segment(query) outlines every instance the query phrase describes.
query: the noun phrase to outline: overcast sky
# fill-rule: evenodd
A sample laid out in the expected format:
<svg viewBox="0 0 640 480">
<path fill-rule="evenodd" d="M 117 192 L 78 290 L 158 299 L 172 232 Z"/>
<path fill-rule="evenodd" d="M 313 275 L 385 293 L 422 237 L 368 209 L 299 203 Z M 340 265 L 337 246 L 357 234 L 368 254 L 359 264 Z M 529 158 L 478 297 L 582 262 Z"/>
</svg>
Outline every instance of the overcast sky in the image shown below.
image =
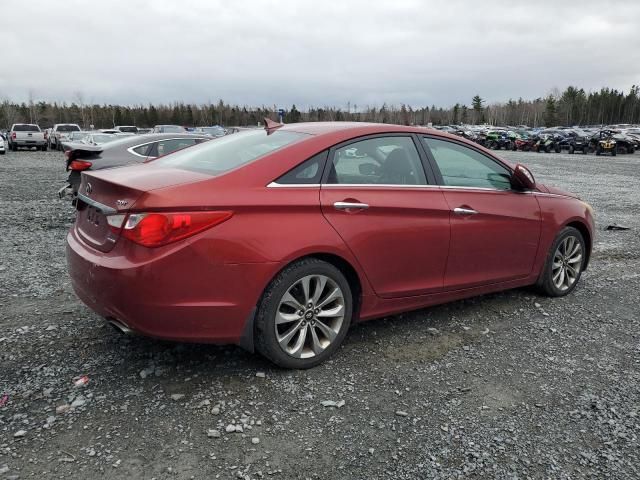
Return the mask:
<svg viewBox="0 0 640 480">
<path fill-rule="evenodd" d="M 222 0 L 100 0 L 3 0 L 0 15 L 0 99 L 28 100 L 30 91 L 35 99 L 70 101 L 82 96 L 85 102 L 129 104 L 178 101 L 204 103 L 220 100 L 247 105 L 312 106 L 380 105 L 384 102 L 396 104 L 449 106 L 457 102 L 469 104 L 476 92 L 489 102 L 544 96 L 553 89 L 575 84 L 589 90 L 607 86 L 626 90 L 640 82 L 640 1 L 540 0 L 536 1 L 318 0 Z"/>
</svg>

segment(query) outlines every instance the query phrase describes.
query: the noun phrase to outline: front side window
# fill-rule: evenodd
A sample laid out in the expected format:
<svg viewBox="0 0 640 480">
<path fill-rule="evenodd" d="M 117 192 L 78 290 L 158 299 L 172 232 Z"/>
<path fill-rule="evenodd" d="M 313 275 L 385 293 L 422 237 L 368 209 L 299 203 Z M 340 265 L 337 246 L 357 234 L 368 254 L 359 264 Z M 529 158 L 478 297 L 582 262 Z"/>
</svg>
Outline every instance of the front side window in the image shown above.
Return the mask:
<svg viewBox="0 0 640 480">
<path fill-rule="evenodd" d="M 440 171 L 443 179 L 443 185 L 448 186 L 486 188 L 504 190 L 511 190 L 511 172 L 505 167 L 488 157 L 472 149 L 456 143 L 432 138 L 422 137 L 425 144 L 431 152 Z"/>
<path fill-rule="evenodd" d="M 248 163 L 298 141 L 309 138 L 309 134 L 281 130 L 273 132 L 255 129 L 233 135 L 221 137 L 215 140 L 201 143 L 193 147 L 164 158 L 157 159 L 153 163 L 168 167 L 179 168 L 213 174 L 220 174 Z"/>
<path fill-rule="evenodd" d="M 343 147 L 336 149 L 331 163 L 327 183 L 332 184 L 364 184 L 405 185 L 423 185 L 427 183 L 423 167 L 419 155 L 411 137 L 404 136 L 400 137 L 385 136 L 377 138 L 372 138 L 349 144 Z"/>
</svg>

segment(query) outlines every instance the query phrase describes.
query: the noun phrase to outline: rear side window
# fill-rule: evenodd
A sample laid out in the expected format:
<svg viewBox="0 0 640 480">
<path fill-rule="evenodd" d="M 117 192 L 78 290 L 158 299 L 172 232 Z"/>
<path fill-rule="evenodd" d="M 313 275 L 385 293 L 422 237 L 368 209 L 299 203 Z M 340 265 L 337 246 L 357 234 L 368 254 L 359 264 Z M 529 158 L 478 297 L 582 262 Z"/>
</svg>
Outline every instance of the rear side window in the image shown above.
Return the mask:
<svg viewBox="0 0 640 480">
<path fill-rule="evenodd" d="M 264 130 L 257 129 L 228 136 L 205 142 L 188 149 L 154 161 L 153 163 L 163 166 L 198 171 L 213 174 L 220 174 L 236 168 L 298 141 L 308 137 L 308 135 L 303 133 L 287 131 L 277 131 L 268 133 Z"/>
<path fill-rule="evenodd" d="M 139 155 L 144 156 L 148 156 L 153 144 L 149 144 L 141 145 L 132 149 L 132 151 Z"/>
<path fill-rule="evenodd" d="M 276 180 L 275 182 L 282 185 L 303 184 L 319 184 L 321 180 L 324 164 L 327 158 L 328 150 L 327 150 L 315 155 L 294 168 Z"/>
<path fill-rule="evenodd" d="M 154 151 L 150 153 L 150 155 L 160 157 L 188 147 L 192 146 L 196 143 L 196 139 L 183 138 L 178 139 L 169 139 L 156 142 L 155 145 Z"/>
<path fill-rule="evenodd" d="M 511 189 L 511 172 L 505 167 L 488 157 L 472 149 L 453 142 L 423 137 L 423 140 L 433 156 L 442 176 L 444 185 L 449 186 L 483 188 L 506 190 Z"/>
<path fill-rule="evenodd" d="M 33 125 L 24 124 L 20 125 L 15 125 L 13 130 L 17 132 L 40 132 L 40 128 L 36 125 Z"/>
</svg>

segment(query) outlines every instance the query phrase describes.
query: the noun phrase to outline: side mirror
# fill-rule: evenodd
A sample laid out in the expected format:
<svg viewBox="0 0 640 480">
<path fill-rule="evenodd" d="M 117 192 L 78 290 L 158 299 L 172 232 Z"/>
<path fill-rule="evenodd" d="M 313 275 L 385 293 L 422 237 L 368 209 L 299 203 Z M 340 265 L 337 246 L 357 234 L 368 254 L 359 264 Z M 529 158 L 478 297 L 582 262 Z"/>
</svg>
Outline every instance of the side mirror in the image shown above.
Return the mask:
<svg viewBox="0 0 640 480">
<path fill-rule="evenodd" d="M 516 184 L 526 190 L 531 190 L 535 189 L 536 183 L 534 178 L 532 174 L 526 167 L 521 164 L 517 164 L 513 172 L 513 177 L 512 177 Z"/>
</svg>

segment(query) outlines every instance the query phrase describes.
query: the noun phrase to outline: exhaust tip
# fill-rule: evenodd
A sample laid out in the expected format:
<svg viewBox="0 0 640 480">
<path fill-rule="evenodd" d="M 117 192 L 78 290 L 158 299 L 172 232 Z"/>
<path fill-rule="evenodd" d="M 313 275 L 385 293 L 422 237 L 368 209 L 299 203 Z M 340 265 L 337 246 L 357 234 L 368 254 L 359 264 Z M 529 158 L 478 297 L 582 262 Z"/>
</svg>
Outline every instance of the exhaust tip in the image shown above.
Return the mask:
<svg viewBox="0 0 640 480">
<path fill-rule="evenodd" d="M 115 329 L 122 334 L 127 335 L 131 335 L 134 333 L 132 329 L 130 329 L 127 325 L 120 321 L 112 318 L 107 318 L 108 323 Z"/>
</svg>

